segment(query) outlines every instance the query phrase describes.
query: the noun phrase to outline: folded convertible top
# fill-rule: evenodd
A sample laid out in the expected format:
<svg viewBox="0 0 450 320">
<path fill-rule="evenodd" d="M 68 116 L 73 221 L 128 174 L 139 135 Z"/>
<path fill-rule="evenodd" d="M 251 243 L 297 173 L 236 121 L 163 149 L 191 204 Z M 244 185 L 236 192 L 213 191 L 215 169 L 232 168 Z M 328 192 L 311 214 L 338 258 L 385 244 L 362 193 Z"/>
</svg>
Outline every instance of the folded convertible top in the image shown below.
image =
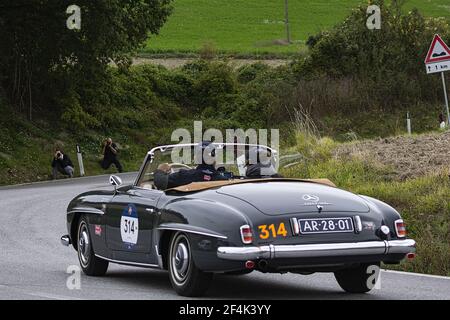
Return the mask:
<svg viewBox="0 0 450 320">
<path fill-rule="evenodd" d="M 230 185 L 236 184 L 251 183 L 270 182 L 279 181 L 304 182 L 315 183 L 325 185 L 332 187 L 336 187 L 336 185 L 331 181 L 327 179 L 304 179 L 282 178 L 266 178 L 262 179 L 244 179 L 224 180 L 204 182 L 195 182 L 185 185 L 165 190 L 166 191 L 189 192 L 194 192 L 199 191 Z"/>
</svg>

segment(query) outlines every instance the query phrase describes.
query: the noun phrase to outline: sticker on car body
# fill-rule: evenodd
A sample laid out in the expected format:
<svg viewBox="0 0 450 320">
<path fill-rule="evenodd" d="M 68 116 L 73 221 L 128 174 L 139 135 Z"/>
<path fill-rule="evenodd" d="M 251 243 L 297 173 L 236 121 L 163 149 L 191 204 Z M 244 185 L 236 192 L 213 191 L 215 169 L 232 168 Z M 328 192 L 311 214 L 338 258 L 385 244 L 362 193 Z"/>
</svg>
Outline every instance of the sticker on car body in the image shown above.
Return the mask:
<svg viewBox="0 0 450 320">
<path fill-rule="evenodd" d="M 122 241 L 126 244 L 131 248 L 131 246 L 136 244 L 138 240 L 138 236 L 139 224 L 137 210 L 134 204 L 128 204 L 128 206 L 123 210 L 121 218 L 121 235 Z"/>
</svg>

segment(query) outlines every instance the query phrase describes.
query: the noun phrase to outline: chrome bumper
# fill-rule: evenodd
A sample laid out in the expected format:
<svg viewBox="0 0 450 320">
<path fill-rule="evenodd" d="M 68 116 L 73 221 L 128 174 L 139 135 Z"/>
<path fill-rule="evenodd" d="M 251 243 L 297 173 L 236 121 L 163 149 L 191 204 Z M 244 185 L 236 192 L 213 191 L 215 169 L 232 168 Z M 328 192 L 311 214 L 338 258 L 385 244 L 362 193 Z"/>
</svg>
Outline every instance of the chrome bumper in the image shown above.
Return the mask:
<svg viewBox="0 0 450 320">
<path fill-rule="evenodd" d="M 322 257 L 352 256 L 359 255 L 387 255 L 392 253 L 397 254 L 406 254 L 415 252 L 415 248 L 416 244 L 414 240 L 409 239 L 403 240 L 381 241 L 357 242 L 353 243 L 319 244 L 291 245 L 278 245 L 239 247 L 219 247 L 217 250 L 217 256 L 222 259 L 242 261 L 249 260 L 285 258 Z"/>
</svg>

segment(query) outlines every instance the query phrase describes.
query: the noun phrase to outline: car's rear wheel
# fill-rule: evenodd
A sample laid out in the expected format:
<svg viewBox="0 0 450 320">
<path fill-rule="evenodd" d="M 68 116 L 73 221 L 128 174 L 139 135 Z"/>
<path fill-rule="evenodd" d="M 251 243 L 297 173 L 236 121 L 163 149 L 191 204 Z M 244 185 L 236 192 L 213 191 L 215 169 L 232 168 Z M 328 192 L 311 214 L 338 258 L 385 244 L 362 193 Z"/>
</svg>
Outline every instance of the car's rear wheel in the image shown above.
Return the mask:
<svg viewBox="0 0 450 320">
<path fill-rule="evenodd" d="M 86 275 L 93 276 L 104 276 L 108 268 L 108 261 L 102 259 L 95 256 L 92 244 L 87 221 L 85 217 L 82 217 L 79 222 L 78 228 L 77 239 L 77 245 L 78 257 L 80 265 L 83 271 Z"/>
<path fill-rule="evenodd" d="M 373 289 L 378 279 L 379 269 L 379 264 L 373 264 L 362 264 L 357 267 L 348 268 L 337 271 L 334 274 L 337 281 L 341 288 L 347 292 L 352 293 L 364 293 L 368 292 Z"/>
<path fill-rule="evenodd" d="M 190 242 L 188 237 L 185 233 L 178 232 L 173 235 L 170 243 L 168 259 L 169 275 L 171 283 L 174 289 L 179 295 L 186 296 L 199 296 L 205 293 L 208 288 L 214 274 L 201 271 L 196 266 L 193 260 Z"/>
</svg>

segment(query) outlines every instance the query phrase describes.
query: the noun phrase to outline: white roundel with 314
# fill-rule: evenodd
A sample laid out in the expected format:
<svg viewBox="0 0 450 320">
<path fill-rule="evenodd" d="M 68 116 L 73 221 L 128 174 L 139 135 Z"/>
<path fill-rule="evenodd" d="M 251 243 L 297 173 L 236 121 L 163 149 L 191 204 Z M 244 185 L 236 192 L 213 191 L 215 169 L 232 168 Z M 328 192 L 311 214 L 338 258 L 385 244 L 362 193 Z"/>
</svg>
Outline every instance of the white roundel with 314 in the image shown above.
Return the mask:
<svg viewBox="0 0 450 320">
<path fill-rule="evenodd" d="M 136 244 L 138 239 L 139 223 L 137 215 L 137 211 L 134 205 L 129 205 L 123 212 L 121 218 L 121 225 L 120 227 L 121 231 L 121 235 L 122 241 L 128 244 Z"/>
</svg>

